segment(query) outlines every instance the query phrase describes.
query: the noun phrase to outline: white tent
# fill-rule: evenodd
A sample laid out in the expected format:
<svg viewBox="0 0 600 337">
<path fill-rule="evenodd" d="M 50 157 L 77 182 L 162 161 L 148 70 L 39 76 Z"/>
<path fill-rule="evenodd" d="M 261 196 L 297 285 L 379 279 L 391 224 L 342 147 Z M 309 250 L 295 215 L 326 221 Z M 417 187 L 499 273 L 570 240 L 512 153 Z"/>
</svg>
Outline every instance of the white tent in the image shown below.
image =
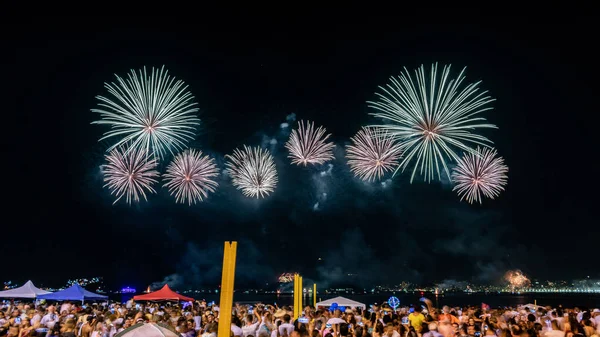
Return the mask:
<svg viewBox="0 0 600 337">
<path fill-rule="evenodd" d="M 365 304 L 358 302 L 342 297 L 337 297 L 316 303 L 317 308 L 318 307 L 330 307 L 333 303 L 337 303 L 339 307 L 340 306 L 343 306 L 347 308 L 360 308 L 364 310 L 366 308 Z"/>
<path fill-rule="evenodd" d="M 115 335 L 115 337 L 180 337 L 180 334 L 173 331 L 168 327 L 161 324 L 147 323 L 142 323 L 133 326 Z"/>
<path fill-rule="evenodd" d="M 4 291 L 0 291 L 0 298 L 35 298 L 40 295 L 46 294 L 50 294 L 52 292 L 45 291 L 38 288 L 30 281 L 27 281 L 24 285 L 18 288 L 8 290 Z"/>
</svg>

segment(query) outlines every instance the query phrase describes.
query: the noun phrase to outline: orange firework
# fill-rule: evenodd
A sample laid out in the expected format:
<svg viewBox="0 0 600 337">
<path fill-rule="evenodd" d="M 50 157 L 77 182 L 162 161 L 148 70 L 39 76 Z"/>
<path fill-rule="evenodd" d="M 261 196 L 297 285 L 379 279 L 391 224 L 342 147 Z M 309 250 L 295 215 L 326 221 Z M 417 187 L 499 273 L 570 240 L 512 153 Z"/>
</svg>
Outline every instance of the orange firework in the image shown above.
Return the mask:
<svg viewBox="0 0 600 337">
<path fill-rule="evenodd" d="M 509 287 L 514 291 L 515 290 L 522 289 L 528 287 L 531 283 L 529 279 L 519 270 L 517 270 L 507 271 L 504 277 L 507 282 L 509 283 Z"/>
</svg>

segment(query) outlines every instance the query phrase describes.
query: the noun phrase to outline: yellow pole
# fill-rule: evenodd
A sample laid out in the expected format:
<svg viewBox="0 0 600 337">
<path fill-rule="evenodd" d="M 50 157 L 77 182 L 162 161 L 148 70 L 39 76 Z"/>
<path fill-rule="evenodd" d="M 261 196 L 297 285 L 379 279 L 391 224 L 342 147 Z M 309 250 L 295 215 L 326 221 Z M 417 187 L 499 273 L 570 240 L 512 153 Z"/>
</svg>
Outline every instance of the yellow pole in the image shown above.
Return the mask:
<svg viewBox="0 0 600 337">
<path fill-rule="evenodd" d="M 294 318 L 297 317 L 297 312 L 298 312 L 297 308 L 297 304 L 298 300 L 297 301 L 298 289 L 299 274 L 294 274 L 294 281 L 293 300 L 293 312 Z"/>
<path fill-rule="evenodd" d="M 313 285 L 313 305 L 315 308 L 316 310 L 316 306 L 317 300 L 316 301 L 317 292 L 317 286 L 315 282 Z"/>
<path fill-rule="evenodd" d="M 299 276 L 299 295 L 298 316 L 295 318 L 299 318 L 302 315 L 303 311 L 303 277 L 301 276 Z"/>
<path fill-rule="evenodd" d="M 237 242 L 233 241 L 224 243 L 224 251 L 222 275 L 220 300 L 219 304 L 220 310 L 218 330 L 218 336 L 230 337 L 231 325 L 234 285 L 236 258 Z"/>
<path fill-rule="evenodd" d="M 302 282 L 302 278 L 299 274 L 295 274 L 294 279 L 294 305 L 293 303 L 294 311 L 294 319 L 295 319 L 299 318 L 302 312 L 302 299 L 303 293 Z"/>
</svg>

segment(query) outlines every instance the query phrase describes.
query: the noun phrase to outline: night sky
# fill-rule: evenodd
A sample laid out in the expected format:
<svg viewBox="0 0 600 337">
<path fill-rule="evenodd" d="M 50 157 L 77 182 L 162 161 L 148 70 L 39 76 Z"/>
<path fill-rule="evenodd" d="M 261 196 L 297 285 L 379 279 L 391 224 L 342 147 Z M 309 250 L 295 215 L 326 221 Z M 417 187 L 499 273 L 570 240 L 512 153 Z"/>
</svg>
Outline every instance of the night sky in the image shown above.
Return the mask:
<svg viewBox="0 0 600 337">
<path fill-rule="evenodd" d="M 2 167 L 4 181 L 2 251 L 7 260 L 0 272 L 0 281 L 32 279 L 36 284 L 62 286 L 68 278 L 103 276 L 110 286 L 131 285 L 141 287 L 166 279 L 179 287 L 219 284 L 223 240 L 239 240 L 237 286 L 271 283 L 279 272 L 301 271 L 306 277 L 326 284 L 349 283 L 363 286 L 405 280 L 425 283 L 451 279 L 496 283 L 507 269 L 520 269 L 532 278 L 568 279 L 600 276 L 597 258 L 599 228 L 595 220 L 597 177 L 595 122 L 597 111 L 597 55 L 593 53 L 592 23 L 525 25 L 522 20 L 501 20 L 498 25 L 370 25 L 366 28 L 341 26 L 316 32 L 278 31 L 255 33 L 231 25 L 228 32 L 200 24 L 178 25 L 164 32 L 89 20 L 86 25 L 22 30 L 8 40 L 2 87 L 5 139 Z M 398 175 L 387 185 L 363 183 L 352 177 L 346 164 L 343 147 L 360 126 L 375 122 L 365 101 L 375 99 L 374 91 L 406 67 L 412 72 L 418 65 L 433 63 L 452 64 L 454 76 L 466 65 L 466 82 L 483 81 L 481 86 L 497 99 L 492 110 L 482 114 L 500 129 L 486 132 L 510 168 L 507 190 L 496 201 L 486 200 L 482 206 L 461 203 L 447 182 L 426 184 L 416 179 L 411 186 L 408 173 Z M 107 144 L 97 141 L 109 127 L 89 124 L 100 117 L 89 110 L 97 105 L 94 96 L 106 94 L 102 83 L 114 81 L 114 73 L 123 76 L 131 69 L 165 65 L 172 75 L 187 82 L 199 105 L 202 127 L 192 146 L 215 156 L 223 169 L 224 155 L 243 145 L 264 145 L 274 153 L 280 182 L 274 194 L 259 201 L 243 197 L 224 176 L 219 179 L 220 189 L 201 205 L 177 205 L 164 188 L 139 205 L 113 204 L 113 199 L 103 185 L 99 168 Z M 306 168 L 291 166 L 283 147 L 288 133 L 279 126 L 292 114 L 325 126 L 337 144 L 333 166 Z"/>
</svg>

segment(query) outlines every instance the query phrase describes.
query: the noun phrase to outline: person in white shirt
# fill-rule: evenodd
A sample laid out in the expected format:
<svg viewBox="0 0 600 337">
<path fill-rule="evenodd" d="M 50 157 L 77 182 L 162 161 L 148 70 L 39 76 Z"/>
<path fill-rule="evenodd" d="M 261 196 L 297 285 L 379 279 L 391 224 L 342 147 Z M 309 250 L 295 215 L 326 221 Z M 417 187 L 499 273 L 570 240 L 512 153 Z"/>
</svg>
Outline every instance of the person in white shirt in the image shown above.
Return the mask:
<svg viewBox="0 0 600 337">
<path fill-rule="evenodd" d="M 241 327 L 240 329 L 241 323 L 238 317 L 237 316 L 233 316 L 232 318 L 231 325 L 231 332 L 232 332 L 234 337 L 242 337 L 243 335 L 243 331 Z"/>
<path fill-rule="evenodd" d="M 547 330 L 548 331 L 543 332 L 542 336 L 545 337 L 564 337 L 565 333 L 564 331 L 560 330 L 557 320 L 551 320 L 551 329 Z"/>
<path fill-rule="evenodd" d="M 48 314 L 47 314 L 41 319 L 40 324 L 45 327 L 51 329 L 54 327 L 55 323 L 59 321 L 59 316 L 55 313 L 55 309 L 53 306 L 49 306 L 47 310 L 48 310 Z"/>
<path fill-rule="evenodd" d="M 279 327 L 279 333 L 280 335 L 284 335 L 284 330 L 287 334 L 287 336 L 291 336 L 291 335 L 294 330 L 294 325 L 290 323 L 291 317 L 288 313 L 283 316 L 283 322 Z"/>
<path fill-rule="evenodd" d="M 595 324 L 596 330 L 600 335 L 600 309 L 597 308 L 592 311 L 592 320 Z"/>
<path fill-rule="evenodd" d="M 32 318 L 31 317 L 30 324 L 33 326 L 37 326 L 38 323 L 40 323 L 43 316 L 43 313 L 39 306 L 38 308 L 35 309 L 35 312 Z"/>
<path fill-rule="evenodd" d="M 193 311 L 194 328 L 196 331 L 196 335 L 199 336 L 200 334 L 202 317 L 199 312 L 200 311 L 194 310 Z"/>
<path fill-rule="evenodd" d="M 243 337 L 252 336 L 257 336 L 256 333 L 261 323 L 260 319 L 256 320 L 256 322 L 253 322 L 254 317 L 251 313 L 246 316 L 246 323 L 242 328 L 243 333 Z"/>
<path fill-rule="evenodd" d="M 71 303 L 69 302 L 64 302 L 61 306 L 59 312 L 61 314 L 66 311 L 68 314 L 71 310 Z"/>
</svg>

